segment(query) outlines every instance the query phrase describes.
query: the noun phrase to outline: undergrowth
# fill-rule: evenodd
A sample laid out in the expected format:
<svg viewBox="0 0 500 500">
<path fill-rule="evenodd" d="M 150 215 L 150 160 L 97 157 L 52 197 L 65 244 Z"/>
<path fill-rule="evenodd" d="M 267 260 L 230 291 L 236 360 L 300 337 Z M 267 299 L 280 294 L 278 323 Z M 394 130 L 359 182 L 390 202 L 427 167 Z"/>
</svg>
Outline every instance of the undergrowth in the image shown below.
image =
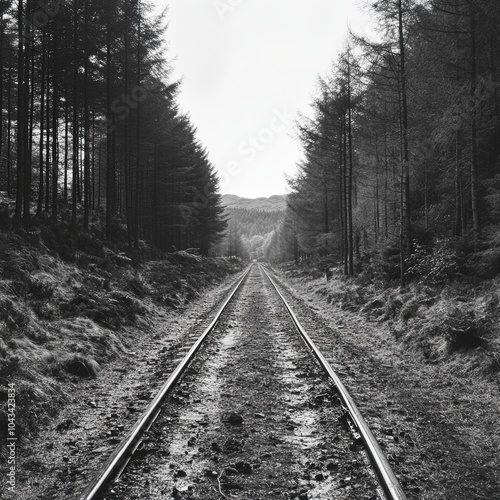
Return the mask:
<svg viewBox="0 0 500 500">
<path fill-rule="evenodd" d="M 103 229 L 97 221 L 87 233 L 76 233 L 69 226 L 52 224 L 46 220 L 42 220 L 28 230 L 22 229 L 0 233 L 0 427 L 5 433 L 7 384 L 15 383 L 17 398 L 17 427 L 19 435 L 26 439 L 43 426 L 46 419 L 56 414 L 72 385 L 80 380 L 97 377 L 103 365 L 126 352 L 133 343 L 141 342 L 141 335 L 151 326 L 151 319 L 159 308 L 182 308 L 203 290 L 242 268 L 242 262 L 237 259 L 220 259 L 204 258 L 185 252 L 163 254 L 141 243 L 140 249 L 129 249 L 123 239 L 104 244 Z M 7 440 L 0 436 L 3 447 Z"/>
<path fill-rule="evenodd" d="M 328 304 L 333 304 L 347 311 L 362 313 L 375 321 L 387 324 L 395 340 L 401 342 L 411 351 L 425 362 L 447 364 L 454 373 L 466 376 L 474 375 L 500 381 L 500 282 L 497 252 L 490 248 L 473 253 L 466 248 L 467 242 L 445 241 L 436 241 L 433 248 L 416 245 L 415 254 L 408 261 L 409 286 L 402 290 L 397 283 L 397 264 L 391 257 L 394 253 L 387 250 L 372 258 L 365 267 L 363 272 L 354 278 L 344 277 L 340 267 L 331 267 L 332 279 L 327 282 L 325 273 L 318 271 L 324 268 L 313 260 L 300 264 L 284 264 L 281 270 L 288 276 L 300 279 L 313 280 L 317 283 L 316 294 L 323 296 Z M 380 258 L 383 263 L 379 265 L 373 261 Z"/>
</svg>

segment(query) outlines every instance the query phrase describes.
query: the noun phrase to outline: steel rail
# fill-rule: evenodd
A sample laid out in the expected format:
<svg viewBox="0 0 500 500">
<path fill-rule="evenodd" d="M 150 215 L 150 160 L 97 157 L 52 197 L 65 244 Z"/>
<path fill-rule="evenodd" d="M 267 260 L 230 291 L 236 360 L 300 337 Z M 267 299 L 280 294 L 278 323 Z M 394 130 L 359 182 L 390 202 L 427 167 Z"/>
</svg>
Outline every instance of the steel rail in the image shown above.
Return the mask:
<svg viewBox="0 0 500 500">
<path fill-rule="evenodd" d="M 175 369 L 135 424 L 129 431 L 99 471 L 77 500 L 95 500 L 100 498 L 108 484 L 123 471 L 139 445 L 144 434 L 151 426 L 156 419 L 160 412 L 160 408 L 166 397 L 185 371 L 202 345 L 207 336 L 213 331 L 221 316 L 254 265 L 250 265 L 234 287 L 228 298 L 224 302 L 211 322 Z"/>
<path fill-rule="evenodd" d="M 259 265 L 282 300 L 297 330 L 322 367 L 328 374 L 334 383 L 338 391 L 340 399 L 347 410 L 365 445 L 368 455 L 377 475 L 382 488 L 389 500 L 406 500 L 406 496 L 388 461 L 365 420 L 345 387 L 329 363 L 316 346 L 302 326 L 292 309 L 285 299 L 278 287 L 265 268 L 259 264 Z"/>
</svg>

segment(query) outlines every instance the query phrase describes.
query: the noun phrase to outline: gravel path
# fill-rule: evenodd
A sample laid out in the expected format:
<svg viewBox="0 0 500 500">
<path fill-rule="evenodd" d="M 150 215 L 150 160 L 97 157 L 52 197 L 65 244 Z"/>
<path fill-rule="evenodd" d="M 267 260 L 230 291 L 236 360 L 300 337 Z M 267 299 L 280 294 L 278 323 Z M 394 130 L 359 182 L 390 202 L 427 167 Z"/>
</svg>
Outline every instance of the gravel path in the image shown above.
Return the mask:
<svg viewBox="0 0 500 500">
<path fill-rule="evenodd" d="M 18 468 L 18 483 L 15 496 L 16 500 L 66 500 L 75 498 L 84 488 L 100 465 L 104 462 L 156 393 L 166 378 L 174 369 L 185 350 L 209 323 L 217 310 L 234 285 L 236 278 L 232 275 L 223 283 L 206 292 L 182 310 L 159 310 L 154 318 L 150 318 L 152 324 L 148 332 L 131 330 L 124 337 L 135 340 L 127 342 L 128 353 L 101 370 L 95 380 L 75 380 L 67 403 L 56 419 L 39 434 L 34 442 L 26 443 L 20 455 L 21 461 Z"/>
<path fill-rule="evenodd" d="M 333 389 L 323 379 L 315 362 L 308 356 L 267 283 L 255 268 L 239 296 L 190 370 L 137 456 L 108 499 L 147 498 L 249 499 L 286 498 L 374 498 L 375 485 L 367 470 L 364 454 L 354 447 L 350 435 L 338 421 L 339 413 Z M 368 320 L 361 314 L 344 311 L 334 304 L 327 304 L 320 294 L 322 282 L 289 278 L 276 280 L 305 328 L 331 363 L 351 393 L 389 459 L 410 500 L 470 500 L 500 497 L 500 432 L 498 387 L 485 381 L 456 377 L 438 365 L 424 364 L 398 344 L 385 326 Z M 179 312 L 159 312 L 150 334 L 138 333 L 136 344 L 129 344 L 129 356 L 120 359 L 101 372 L 96 380 L 76 382 L 68 405 L 50 427 L 42 432 L 26 451 L 19 469 L 18 500 L 65 500 L 76 497 L 135 420 L 200 332 L 206 327 L 235 281 L 231 278 Z"/>
<path fill-rule="evenodd" d="M 325 286 L 324 279 L 283 278 L 281 274 L 276 281 L 305 328 L 344 382 L 385 453 L 409 500 L 475 500 L 500 498 L 500 419 L 500 401 L 497 384 L 474 378 L 466 379 L 437 364 L 427 363 L 396 341 L 386 325 L 371 321 L 364 314 L 345 311 L 335 304 L 327 304 L 321 290 Z"/>
<path fill-rule="evenodd" d="M 124 474 L 106 496 L 107 500 L 186 498 L 203 500 L 233 498 L 253 500 L 282 499 L 376 499 L 376 485 L 363 451 L 356 446 L 345 424 L 334 390 L 303 345 L 279 299 L 256 265 L 249 276 L 204 349 L 192 365 Z"/>
</svg>

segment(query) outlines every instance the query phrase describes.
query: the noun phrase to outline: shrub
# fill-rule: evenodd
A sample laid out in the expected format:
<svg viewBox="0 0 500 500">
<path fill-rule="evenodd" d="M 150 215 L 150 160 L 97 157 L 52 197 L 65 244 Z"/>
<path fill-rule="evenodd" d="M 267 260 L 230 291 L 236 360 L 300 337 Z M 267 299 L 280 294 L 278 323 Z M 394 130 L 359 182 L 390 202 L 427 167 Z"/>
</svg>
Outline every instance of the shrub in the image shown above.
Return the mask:
<svg viewBox="0 0 500 500">
<path fill-rule="evenodd" d="M 25 329 L 24 333 L 25 337 L 29 339 L 38 344 L 42 344 L 47 342 L 52 339 L 52 336 L 47 329 L 44 328 L 34 322 L 30 322 L 32 323 Z"/>
<path fill-rule="evenodd" d="M 395 318 L 399 315 L 403 305 L 403 302 L 399 296 L 389 295 L 385 303 L 384 310 L 384 315 L 383 319 L 386 320 Z"/>
<path fill-rule="evenodd" d="M 98 257 L 102 257 L 104 252 L 104 245 L 100 240 L 90 233 L 85 232 L 79 234 L 76 240 L 76 243 L 79 250 L 88 254 Z"/>
<path fill-rule="evenodd" d="M 407 268 L 406 273 L 409 278 L 415 280 L 420 284 L 428 285 L 436 287 L 455 280 L 460 274 L 460 257 L 454 240 L 448 240 L 443 239 L 435 241 L 433 248 L 415 242 L 413 254 L 406 261 Z"/>
<path fill-rule="evenodd" d="M 56 354 L 51 352 L 47 352 L 41 359 L 41 368 L 44 374 L 55 377 L 59 377 L 61 373 L 62 367 Z"/>
<path fill-rule="evenodd" d="M 123 276 L 124 285 L 125 289 L 131 292 L 138 297 L 143 298 L 151 294 L 152 292 L 149 286 L 145 280 L 142 274 L 138 272 L 128 272 Z"/>
<path fill-rule="evenodd" d="M 11 225 L 10 211 L 9 208 L 8 204 L 6 204 L 2 203 L 1 205 L 0 203 L 0 227 L 4 229 L 9 229 Z"/>
<path fill-rule="evenodd" d="M 0 301 L 0 320 L 3 321 L 10 331 L 16 331 L 25 328 L 29 323 L 29 313 L 20 303 L 15 303 L 11 300 L 7 298 L 2 298 Z"/>
<path fill-rule="evenodd" d="M 400 316 L 403 322 L 407 322 L 411 319 L 416 318 L 417 314 L 420 307 L 420 304 L 417 299 L 412 299 L 405 303 L 401 309 Z"/>
<path fill-rule="evenodd" d="M 183 265 L 190 264 L 198 264 L 202 262 L 202 257 L 185 251 L 179 251 L 168 254 L 168 259 L 171 263 L 175 263 Z"/>
<path fill-rule="evenodd" d="M 91 358 L 87 358 L 81 355 L 77 354 L 69 357 L 63 360 L 61 364 L 65 371 L 71 374 L 84 378 L 96 378 L 99 368 L 99 366 L 97 362 Z"/>
<path fill-rule="evenodd" d="M 35 298 L 41 300 L 46 300 L 52 296 L 56 288 L 56 283 L 54 278 L 49 275 L 45 273 L 40 273 L 29 276 L 27 281 L 29 293 Z"/>
<path fill-rule="evenodd" d="M 478 316 L 474 310 L 467 309 L 460 307 L 454 307 L 449 312 L 447 320 L 443 326 L 444 330 L 444 336 L 447 341 L 450 352 L 454 352 L 458 350 L 475 348 L 484 344 L 484 336 L 486 335 L 488 322 L 487 318 L 483 316 Z"/>
<path fill-rule="evenodd" d="M 61 311 L 66 317 L 79 316 L 92 319 L 102 326 L 113 329 L 118 329 L 125 324 L 134 322 L 137 315 L 142 315 L 146 313 L 146 308 L 135 298 L 123 292 L 117 291 L 109 293 L 103 292 L 97 292 L 83 289 L 78 291 L 70 301 L 61 305 Z"/>
<path fill-rule="evenodd" d="M 145 306 L 135 298 L 123 292 L 115 291 L 110 294 L 110 299 L 114 301 L 118 304 L 119 311 L 122 316 L 129 319 L 134 320 L 137 315 L 142 315 L 146 314 L 147 310 Z"/>
<path fill-rule="evenodd" d="M 367 302 L 367 304 L 363 307 L 363 311 L 375 317 L 379 316 L 384 315 L 384 310 L 386 302 L 382 297 L 376 297 Z"/>
<path fill-rule="evenodd" d="M 0 355 L 0 377 L 7 379 L 11 377 L 14 372 L 18 369 L 20 361 L 19 357 L 16 355 L 10 355 L 6 352 L 5 355 Z"/>
<path fill-rule="evenodd" d="M 27 248 L 26 247 L 21 239 L 17 237 L 11 241 L 5 242 L 0 239 L 0 253 L 1 271 L 5 279 L 10 279 L 25 280 L 28 276 L 39 268 L 38 258 L 35 252 Z"/>
<path fill-rule="evenodd" d="M 42 227 L 41 232 L 42 239 L 47 248 L 58 254 L 64 261 L 73 261 L 76 250 L 75 235 L 71 229 L 63 225 L 54 225 L 47 221 L 47 224 Z"/>
<path fill-rule="evenodd" d="M 469 303 L 461 304 L 454 304 L 444 300 L 438 305 L 429 310 L 427 322 L 422 329 L 407 336 L 408 340 L 414 340 L 429 351 L 429 358 L 440 358 L 456 352 L 470 350 L 486 344 L 486 338 L 491 322 Z"/>
<path fill-rule="evenodd" d="M 342 295 L 341 302 L 341 307 L 346 310 L 355 311 L 359 310 L 359 307 L 363 305 L 367 302 L 366 294 L 366 290 L 362 287 L 358 286 L 352 286 L 347 288 Z"/>
<path fill-rule="evenodd" d="M 363 282 L 373 282 L 385 285 L 395 282 L 400 279 L 400 264 L 399 247 L 397 241 L 389 241 L 381 244 L 376 248 L 372 256 L 368 258 L 360 277 Z"/>
<path fill-rule="evenodd" d="M 469 258 L 468 266 L 470 272 L 480 279 L 490 279 L 500 274 L 500 229 L 497 227 L 493 227 L 485 229 L 484 234 L 485 239 L 481 243 L 482 248 Z"/>
</svg>

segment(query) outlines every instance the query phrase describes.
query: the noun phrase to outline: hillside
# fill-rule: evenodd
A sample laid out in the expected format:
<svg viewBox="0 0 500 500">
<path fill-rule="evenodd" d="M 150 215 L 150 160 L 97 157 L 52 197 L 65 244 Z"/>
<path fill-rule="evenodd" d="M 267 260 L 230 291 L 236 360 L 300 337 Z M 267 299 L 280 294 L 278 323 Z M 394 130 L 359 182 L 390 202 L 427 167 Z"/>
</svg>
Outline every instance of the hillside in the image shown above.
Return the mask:
<svg viewBox="0 0 500 500">
<path fill-rule="evenodd" d="M 283 211 L 267 211 L 251 209 L 233 208 L 226 209 L 230 219 L 230 224 L 236 227 L 239 232 L 243 237 L 250 238 L 257 235 L 264 236 L 276 230 L 282 222 L 283 215 Z"/>
<path fill-rule="evenodd" d="M 249 210 L 266 211 L 284 211 L 286 208 L 286 203 L 287 195 L 274 195 L 268 198 L 262 197 L 253 199 L 238 197 L 240 196 L 228 194 L 222 196 L 222 204 L 228 208 L 236 208 Z"/>
<path fill-rule="evenodd" d="M 244 198 L 234 195 L 222 195 L 222 201 L 228 221 L 228 229 L 224 238 L 214 249 L 211 254 L 221 256 L 237 256 L 244 259 L 253 258 L 263 258 L 266 253 L 265 249 L 270 245 L 274 235 L 282 222 L 286 207 L 287 195 L 275 195 L 268 198 L 262 197 L 254 199 Z"/>
<path fill-rule="evenodd" d="M 123 357 L 135 345 L 140 345 L 167 311 L 181 311 L 204 291 L 242 269 L 240 260 L 208 258 L 182 251 L 166 254 L 142 242 L 139 250 L 129 249 L 125 236 L 108 243 L 104 237 L 104 222 L 97 220 L 87 232 L 79 232 L 70 226 L 40 218 L 33 221 L 29 231 L 22 229 L 9 230 L 3 227 L 0 235 L 0 379 L 16 385 L 18 417 L 15 425 L 26 439 L 44 427 L 48 418 L 54 418 L 67 401 L 68 393 L 83 380 L 97 377 L 99 371 L 118 358 Z M 7 389 L 5 385 L 0 388 L 0 417 L 1 435 L 0 457 L 5 457 L 5 431 L 7 427 Z"/>
</svg>

